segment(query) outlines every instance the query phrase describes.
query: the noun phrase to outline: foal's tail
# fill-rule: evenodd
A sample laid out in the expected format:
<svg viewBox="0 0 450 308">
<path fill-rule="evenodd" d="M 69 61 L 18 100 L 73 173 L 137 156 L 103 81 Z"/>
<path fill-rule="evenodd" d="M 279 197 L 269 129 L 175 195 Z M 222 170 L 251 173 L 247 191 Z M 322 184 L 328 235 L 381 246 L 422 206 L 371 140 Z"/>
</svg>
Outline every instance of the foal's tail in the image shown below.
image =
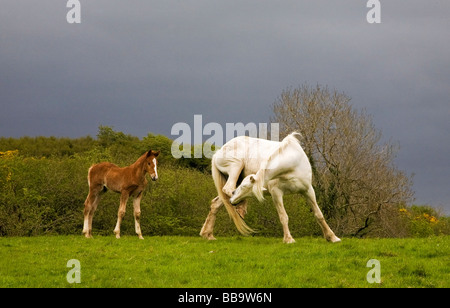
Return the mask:
<svg viewBox="0 0 450 308">
<path fill-rule="evenodd" d="M 212 175 L 219 197 L 223 203 L 229 215 L 232 219 L 236 227 L 240 233 L 246 236 L 250 235 L 256 231 L 249 227 L 237 212 L 234 206 L 230 203 L 229 198 L 222 190 L 226 182 L 226 177 L 218 169 L 215 163 L 215 160 L 213 156 L 212 163 Z"/>
</svg>

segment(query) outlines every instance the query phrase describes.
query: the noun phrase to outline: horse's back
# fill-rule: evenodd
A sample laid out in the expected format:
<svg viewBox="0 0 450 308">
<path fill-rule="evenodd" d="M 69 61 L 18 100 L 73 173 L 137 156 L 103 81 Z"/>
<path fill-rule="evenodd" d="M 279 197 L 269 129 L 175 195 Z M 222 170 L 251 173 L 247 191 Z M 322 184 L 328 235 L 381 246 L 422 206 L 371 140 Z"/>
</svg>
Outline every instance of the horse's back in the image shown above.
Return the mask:
<svg viewBox="0 0 450 308">
<path fill-rule="evenodd" d="M 262 161 L 263 161 L 279 146 L 280 142 L 244 136 L 240 136 L 230 140 L 219 150 L 215 153 L 213 159 L 220 171 L 225 174 L 228 174 L 228 170 L 237 166 L 241 168 L 243 167 L 244 175 L 247 174 L 256 173 L 259 169 Z"/>
<path fill-rule="evenodd" d="M 88 175 L 88 180 L 90 185 L 93 184 L 105 184 L 102 182 L 104 182 L 106 175 L 109 171 L 117 169 L 121 169 L 118 166 L 112 163 L 108 162 L 104 162 L 93 165 L 89 168 Z"/>
<path fill-rule="evenodd" d="M 91 166 L 89 170 L 89 173 L 96 172 L 94 173 L 99 173 L 109 171 L 110 169 L 114 169 L 119 168 L 118 166 L 112 163 L 108 162 L 102 162 Z"/>
</svg>

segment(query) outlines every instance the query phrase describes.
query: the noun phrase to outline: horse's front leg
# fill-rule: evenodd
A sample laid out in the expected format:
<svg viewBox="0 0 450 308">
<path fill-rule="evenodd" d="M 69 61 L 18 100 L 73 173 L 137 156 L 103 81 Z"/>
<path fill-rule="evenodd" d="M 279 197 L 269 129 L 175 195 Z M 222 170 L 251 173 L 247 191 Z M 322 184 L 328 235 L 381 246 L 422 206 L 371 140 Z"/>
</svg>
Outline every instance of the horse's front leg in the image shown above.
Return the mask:
<svg viewBox="0 0 450 308">
<path fill-rule="evenodd" d="M 276 208 L 279 215 L 279 218 L 283 228 L 284 236 L 283 242 L 286 243 L 290 244 L 291 243 L 295 243 L 295 241 L 291 235 L 290 232 L 288 225 L 288 220 L 289 222 L 288 216 L 285 210 L 283 202 L 283 192 L 279 189 L 276 187 L 271 187 L 273 188 L 269 188 L 269 190 L 272 196 L 274 204 Z"/>
<path fill-rule="evenodd" d="M 141 192 L 134 198 L 133 203 L 134 212 L 135 224 L 135 230 L 139 238 L 140 239 L 144 239 L 142 235 L 142 233 L 140 225 L 140 214 L 141 216 L 140 204 L 142 197 L 143 193 Z"/>
<path fill-rule="evenodd" d="M 120 203 L 118 213 L 118 218 L 116 226 L 114 230 L 114 234 L 115 234 L 117 239 L 121 238 L 120 237 L 120 226 L 123 218 L 125 214 L 126 209 L 126 205 L 129 197 L 129 192 L 127 191 L 123 191 L 121 192 Z"/>
</svg>

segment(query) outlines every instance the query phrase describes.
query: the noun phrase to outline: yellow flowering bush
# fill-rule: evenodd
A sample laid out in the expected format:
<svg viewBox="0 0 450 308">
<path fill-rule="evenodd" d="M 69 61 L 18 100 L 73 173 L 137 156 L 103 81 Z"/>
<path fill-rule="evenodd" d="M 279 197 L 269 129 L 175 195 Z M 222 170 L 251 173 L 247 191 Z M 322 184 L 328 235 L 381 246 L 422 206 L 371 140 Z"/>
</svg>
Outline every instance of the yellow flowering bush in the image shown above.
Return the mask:
<svg viewBox="0 0 450 308">
<path fill-rule="evenodd" d="M 433 208 L 429 206 L 422 206 L 414 205 L 411 207 L 406 208 L 404 207 L 397 210 L 406 222 L 409 230 L 409 235 L 416 237 L 423 237 L 433 235 L 447 234 L 449 227 L 448 219 L 445 217 L 439 218 L 440 216 L 438 212 Z"/>
<path fill-rule="evenodd" d="M 0 183 L 3 182 L 7 183 L 11 181 L 12 177 L 12 167 L 10 161 L 10 160 L 15 158 L 18 156 L 19 152 L 18 150 L 10 150 L 8 151 L 0 152 Z"/>
<path fill-rule="evenodd" d="M 0 158 L 5 159 L 7 159 L 12 158 L 17 156 L 19 152 L 18 150 L 7 150 L 9 151 L 1 152 L 0 150 Z"/>
</svg>

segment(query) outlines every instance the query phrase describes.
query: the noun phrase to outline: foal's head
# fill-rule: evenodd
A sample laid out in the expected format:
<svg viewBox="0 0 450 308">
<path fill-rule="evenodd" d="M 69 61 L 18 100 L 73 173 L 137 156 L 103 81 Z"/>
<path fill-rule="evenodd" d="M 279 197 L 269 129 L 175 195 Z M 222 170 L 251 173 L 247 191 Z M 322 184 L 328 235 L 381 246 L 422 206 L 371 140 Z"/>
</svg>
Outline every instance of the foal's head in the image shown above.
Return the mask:
<svg viewBox="0 0 450 308">
<path fill-rule="evenodd" d="M 160 153 L 160 151 L 156 151 L 150 150 L 147 153 L 145 163 L 145 169 L 150 175 L 152 180 L 155 181 L 158 179 L 157 166 L 157 157 Z"/>
</svg>

